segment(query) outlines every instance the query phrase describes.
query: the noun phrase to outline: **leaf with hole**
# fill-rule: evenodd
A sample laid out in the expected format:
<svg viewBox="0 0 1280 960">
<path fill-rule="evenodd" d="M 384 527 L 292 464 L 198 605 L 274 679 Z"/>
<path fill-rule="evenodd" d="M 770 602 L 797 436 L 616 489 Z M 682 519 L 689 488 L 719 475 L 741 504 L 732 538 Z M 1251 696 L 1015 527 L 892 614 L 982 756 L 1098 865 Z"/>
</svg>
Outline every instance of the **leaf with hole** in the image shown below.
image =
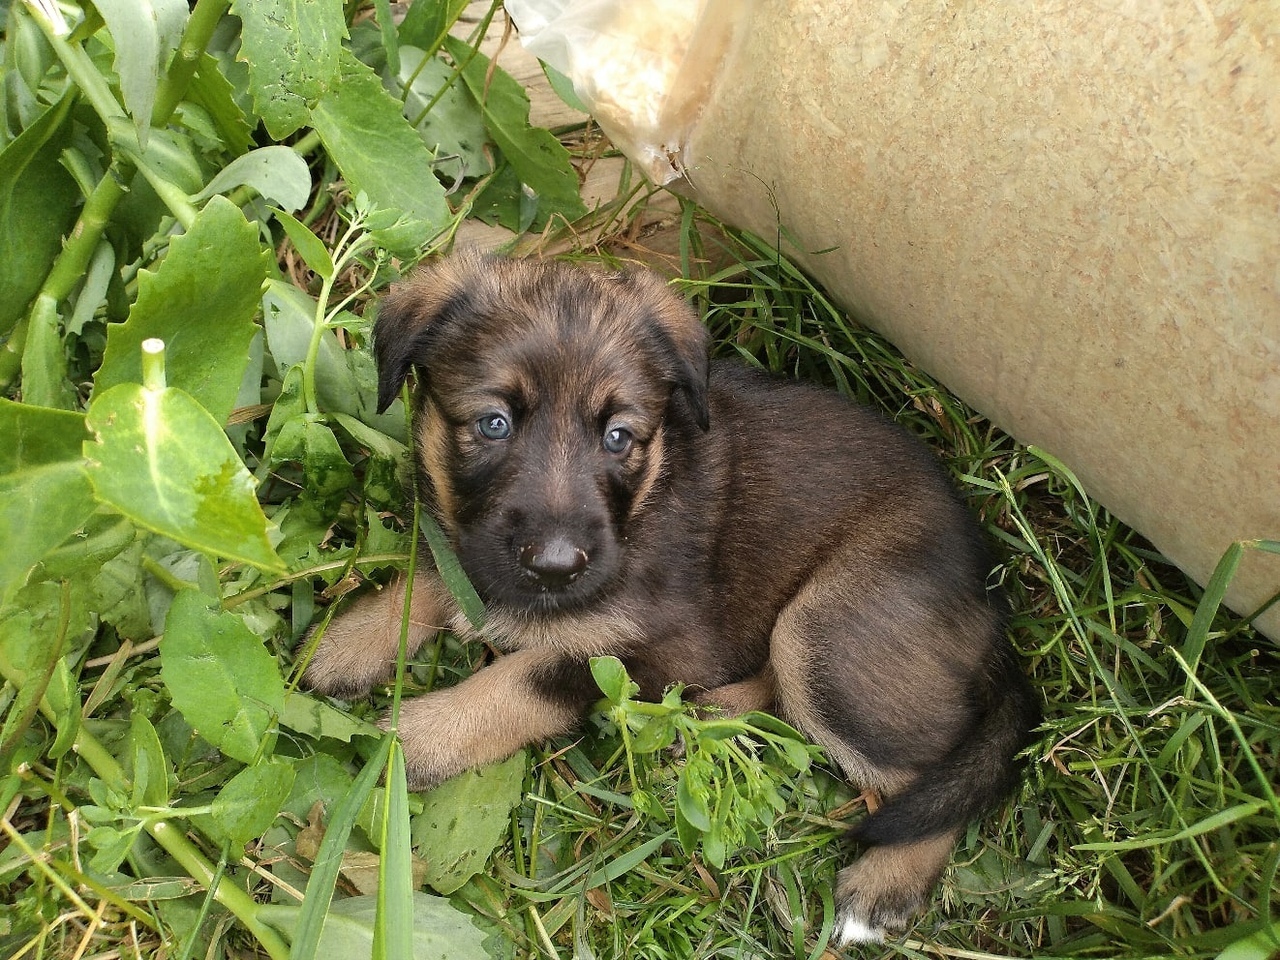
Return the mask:
<svg viewBox="0 0 1280 960">
<path fill-rule="evenodd" d="M 317 0 L 301 3 L 296 0 L 232 0 L 232 10 L 242 22 L 240 58 L 248 64 L 253 100 L 257 111 L 272 138 L 282 140 L 308 123 L 310 106 L 339 83 L 339 61 L 342 39 L 347 35 L 342 0 Z"/>
<path fill-rule="evenodd" d="M 423 811 L 413 818 L 412 831 L 413 846 L 427 862 L 427 882 L 439 893 L 447 895 L 457 890 L 483 868 L 510 828 L 510 812 L 522 799 L 527 753 L 521 751 L 507 760 L 456 776 L 423 794 Z"/>
</svg>

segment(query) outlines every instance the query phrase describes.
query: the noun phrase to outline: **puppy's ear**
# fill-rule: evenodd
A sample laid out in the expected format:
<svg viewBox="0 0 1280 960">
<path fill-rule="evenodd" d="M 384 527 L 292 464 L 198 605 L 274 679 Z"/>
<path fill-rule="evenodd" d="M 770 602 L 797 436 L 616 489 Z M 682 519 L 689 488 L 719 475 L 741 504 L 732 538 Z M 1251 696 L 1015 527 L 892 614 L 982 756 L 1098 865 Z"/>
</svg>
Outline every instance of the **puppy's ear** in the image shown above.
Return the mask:
<svg viewBox="0 0 1280 960">
<path fill-rule="evenodd" d="M 627 276 L 646 300 L 653 328 L 673 364 L 676 386 L 684 394 L 695 423 L 705 432 L 710 429 L 709 388 L 709 335 L 689 301 L 672 290 L 662 278 L 650 271 L 635 271 Z"/>
<path fill-rule="evenodd" d="M 378 413 L 384 412 L 396 398 L 412 366 L 424 369 L 432 343 L 449 317 L 465 311 L 476 282 L 483 273 L 483 259 L 474 256 L 460 255 L 439 260 L 419 267 L 409 276 L 394 286 L 379 306 L 373 332 L 373 350 L 378 371 Z"/>
</svg>

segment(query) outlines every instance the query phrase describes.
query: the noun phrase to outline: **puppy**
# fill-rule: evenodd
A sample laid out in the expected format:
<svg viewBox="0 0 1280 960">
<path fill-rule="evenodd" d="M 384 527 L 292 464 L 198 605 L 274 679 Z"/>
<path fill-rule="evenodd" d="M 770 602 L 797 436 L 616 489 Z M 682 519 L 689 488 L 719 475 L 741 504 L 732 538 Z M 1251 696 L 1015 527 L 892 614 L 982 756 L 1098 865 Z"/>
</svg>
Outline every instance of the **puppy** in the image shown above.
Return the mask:
<svg viewBox="0 0 1280 960">
<path fill-rule="evenodd" d="M 1032 692 L 1004 635 L 1001 603 L 985 586 L 991 564 L 976 526 L 951 489 L 931 452 L 879 415 L 814 387 L 776 380 L 731 362 L 708 362 L 708 336 L 689 305 L 649 272 L 606 273 L 559 263 L 468 257 L 438 260 L 392 290 L 379 311 L 373 338 L 384 410 L 414 369 L 417 465 L 424 504 L 444 529 L 488 611 L 480 637 L 505 653 L 465 681 L 403 704 L 400 728 L 411 786 L 419 788 L 510 755 L 525 745 L 572 731 L 599 694 L 588 667 L 591 656 L 619 656 L 647 698 L 679 680 L 701 701 L 733 711 L 773 709 L 823 746 L 851 782 L 880 791 L 886 802 L 853 829 L 864 854 L 839 873 L 837 937 L 843 942 L 880 938 L 921 908 L 965 825 L 1000 802 L 1017 783 L 1015 759 L 1038 715 Z M 390 675 L 397 654 L 404 584 L 357 598 L 320 639 L 303 683 L 338 698 L 361 694 Z M 476 638 L 434 570 L 412 584 L 410 653 L 441 627 Z"/>
</svg>

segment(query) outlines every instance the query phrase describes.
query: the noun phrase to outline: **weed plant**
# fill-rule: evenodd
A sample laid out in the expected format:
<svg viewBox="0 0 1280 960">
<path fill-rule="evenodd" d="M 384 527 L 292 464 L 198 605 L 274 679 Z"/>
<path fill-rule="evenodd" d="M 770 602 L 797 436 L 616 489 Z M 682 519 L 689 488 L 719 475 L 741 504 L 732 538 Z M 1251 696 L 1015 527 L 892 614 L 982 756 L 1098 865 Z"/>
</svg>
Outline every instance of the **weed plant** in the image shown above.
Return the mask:
<svg viewBox="0 0 1280 960">
<path fill-rule="evenodd" d="M 0 953 L 7 958 L 639 958 L 658 960 L 899 956 L 1269 957 L 1278 950 L 1280 687 L 1276 646 L 1220 605 L 1226 584 L 1245 551 L 1280 549 L 1268 541 L 1233 546 L 1203 591 L 1097 505 L 1052 455 L 1016 444 L 840 311 L 770 243 L 735 233 L 685 204 L 678 270 L 716 338 L 716 350 L 789 377 L 818 381 L 882 410 L 933 446 L 990 536 L 999 560 L 990 577 L 1011 600 L 1011 635 L 1046 706 L 1023 789 L 1004 809 L 967 830 L 931 910 L 903 938 L 838 954 L 829 945 L 843 828 L 877 799 L 855 794 L 796 732 L 770 716 L 695 716 L 673 688 L 661 704 L 640 703 L 616 660 L 594 664 L 602 699 L 580 737 L 544 745 L 421 794 L 407 794 L 397 744 L 372 724 L 402 698 L 466 677 L 491 654 L 443 633 L 368 702 L 328 703 L 295 689 L 309 625 L 323 624 L 348 590 L 406 565 L 437 563 L 472 617 L 484 616 L 430 519 L 406 507 L 409 433 L 403 404 L 376 415 L 365 306 L 408 262 L 448 248 L 463 218 L 478 217 L 516 231 L 516 246 L 611 262 L 634 252 L 645 187 L 624 183 L 616 201 L 587 212 L 573 170 L 600 148 L 587 130 L 561 132 L 577 155 L 529 125 L 513 80 L 449 32 L 465 3 L 417 0 L 394 29 L 386 2 L 293 5 L 284 46 L 260 3 L 138 1 L 166 14 L 137 23 L 125 3 L 87 6 L 16 0 L 4 7 L 4 126 L 0 133 L 0 391 Z"/>
</svg>

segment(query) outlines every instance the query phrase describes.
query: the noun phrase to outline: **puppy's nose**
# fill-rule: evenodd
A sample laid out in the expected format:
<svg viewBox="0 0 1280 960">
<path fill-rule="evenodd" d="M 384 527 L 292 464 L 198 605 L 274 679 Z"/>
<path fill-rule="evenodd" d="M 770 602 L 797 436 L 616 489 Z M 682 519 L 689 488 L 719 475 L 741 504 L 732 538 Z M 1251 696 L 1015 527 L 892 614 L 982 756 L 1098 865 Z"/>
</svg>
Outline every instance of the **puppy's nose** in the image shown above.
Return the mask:
<svg viewBox="0 0 1280 960">
<path fill-rule="evenodd" d="M 586 570 L 588 563 L 588 555 L 564 536 L 556 536 L 547 541 L 526 546 L 519 553 L 519 563 L 542 584 L 552 588 L 565 586 L 572 582 Z"/>
</svg>

